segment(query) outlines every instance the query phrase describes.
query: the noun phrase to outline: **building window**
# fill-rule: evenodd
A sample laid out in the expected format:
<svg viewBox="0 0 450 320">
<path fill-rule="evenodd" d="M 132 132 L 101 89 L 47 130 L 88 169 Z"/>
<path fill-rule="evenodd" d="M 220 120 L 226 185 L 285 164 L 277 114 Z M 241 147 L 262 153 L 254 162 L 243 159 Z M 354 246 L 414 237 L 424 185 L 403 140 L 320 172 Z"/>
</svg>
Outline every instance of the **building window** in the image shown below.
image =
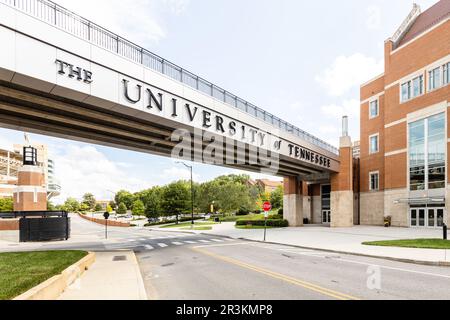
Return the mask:
<svg viewBox="0 0 450 320">
<path fill-rule="evenodd" d="M 443 84 L 446 85 L 450 83 L 450 62 L 443 66 Z"/>
<path fill-rule="evenodd" d="M 423 74 L 419 76 L 414 78 L 413 79 L 406 82 L 401 85 L 401 98 L 402 102 L 405 102 L 409 100 L 417 97 L 423 94 L 424 92 L 424 79 Z"/>
<path fill-rule="evenodd" d="M 441 87 L 441 68 L 439 67 L 429 71 L 429 90 L 431 91 Z"/>
<path fill-rule="evenodd" d="M 369 175 L 369 180 L 370 184 L 369 189 L 371 191 L 378 191 L 379 189 L 379 172 L 371 172 Z"/>
<path fill-rule="evenodd" d="M 445 188 L 445 173 L 446 169 L 445 164 L 446 152 L 445 112 L 437 115 L 411 123 L 409 125 L 409 153 L 410 187 L 410 191 L 416 191 L 432 189 L 440 189 Z"/>
<path fill-rule="evenodd" d="M 378 116 L 379 114 L 379 103 L 378 98 L 377 100 L 371 101 L 370 104 L 370 118 L 374 118 Z"/>
<path fill-rule="evenodd" d="M 379 150 L 379 136 L 377 133 L 376 135 L 370 136 L 369 141 L 370 154 L 373 154 L 378 152 Z"/>
</svg>

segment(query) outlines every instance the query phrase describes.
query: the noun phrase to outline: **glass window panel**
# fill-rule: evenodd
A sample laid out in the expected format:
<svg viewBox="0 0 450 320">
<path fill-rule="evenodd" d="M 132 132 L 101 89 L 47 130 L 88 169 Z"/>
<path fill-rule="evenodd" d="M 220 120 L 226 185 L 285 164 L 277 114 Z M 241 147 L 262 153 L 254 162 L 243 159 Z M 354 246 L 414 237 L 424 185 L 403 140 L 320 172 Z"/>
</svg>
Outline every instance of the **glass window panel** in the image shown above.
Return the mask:
<svg viewBox="0 0 450 320">
<path fill-rule="evenodd" d="M 378 116 L 378 100 L 377 100 L 370 102 L 370 117 L 372 118 Z"/>
<path fill-rule="evenodd" d="M 378 136 L 372 136 L 374 137 L 370 137 L 370 153 L 374 153 L 378 152 Z"/>
<path fill-rule="evenodd" d="M 429 209 L 428 212 L 428 227 L 435 227 L 435 210 L 433 209 Z"/>
<path fill-rule="evenodd" d="M 443 223 L 444 217 L 444 210 L 442 209 L 437 209 L 437 227 L 443 227 L 444 221 Z"/>
<path fill-rule="evenodd" d="M 411 226 L 417 226 L 417 210 L 411 210 Z"/>
<path fill-rule="evenodd" d="M 409 100 L 409 94 L 408 83 L 404 83 L 404 85 L 403 83 L 401 87 L 402 95 L 402 101 L 406 101 Z"/>
<path fill-rule="evenodd" d="M 425 120 L 420 120 L 409 125 L 409 148 L 410 152 L 409 156 L 410 172 L 410 187 L 411 191 L 424 190 L 425 188 L 425 155 L 424 157 L 425 149 Z"/>
<path fill-rule="evenodd" d="M 443 67 L 443 76 L 444 84 L 449 84 L 450 82 L 450 62 L 446 64 Z"/>
<path fill-rule="evenodd" d="M 429 118 L 428 121 L 428 183 L 429 181 L 428 189 L 434 189 L 445 188 L 445 156 L 446 152 L 445 131 L 445 114 L 443 113 Z"/>
<path fill-rule="evenodd" d="M 419 226 L 425 226 L 425 211 L 424 209 L 420 209 L 419 212 Z"/>
<path fill-rule="evenodd" d="M 413 80 L 413 97 L 416 97 L 422 94 L 423 92 L 423 76 L 419 76 Z"/>
</svg>

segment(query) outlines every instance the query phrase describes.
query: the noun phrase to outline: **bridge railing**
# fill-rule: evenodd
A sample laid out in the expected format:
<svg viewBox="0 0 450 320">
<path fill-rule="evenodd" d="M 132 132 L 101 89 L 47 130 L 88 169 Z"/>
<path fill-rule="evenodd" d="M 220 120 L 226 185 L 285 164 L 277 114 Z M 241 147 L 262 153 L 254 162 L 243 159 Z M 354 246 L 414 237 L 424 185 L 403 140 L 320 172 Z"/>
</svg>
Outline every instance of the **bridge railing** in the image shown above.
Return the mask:
<svg viewBox="0 0 450 320">
<path fill-rule="evenodd" d="M 165 75 L 188 86 L 211 96 L 262 120 L 281 130 L 291 133 L 321 148 L 338 155 L 338 149 L 322 140 L 310 134 L 264 110 L 192 73 L 133 43 L 64 8 L 49 0 L 0 0 L 0 2 L 16 8 L 41 20 L 83 39 L 122 56 L 133 61 Z"/>
</svg>

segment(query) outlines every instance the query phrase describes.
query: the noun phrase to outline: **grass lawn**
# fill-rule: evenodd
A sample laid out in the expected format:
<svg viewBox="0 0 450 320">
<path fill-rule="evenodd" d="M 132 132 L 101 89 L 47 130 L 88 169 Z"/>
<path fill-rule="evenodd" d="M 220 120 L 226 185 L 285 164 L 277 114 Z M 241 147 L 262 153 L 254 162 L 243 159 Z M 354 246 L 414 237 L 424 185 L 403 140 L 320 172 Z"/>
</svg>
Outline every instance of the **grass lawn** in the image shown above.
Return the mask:
<svg viewBox="0 0 450 320">
<path fill-rule="evenodd" d="M 190 220 L 189 222 L 185 222 L 177 224 L 171 224 L 159 227 L 162 228 L 180 228 L 189 227 L 189 230 L 192 225 L 192 223 Z M 196 221 L 195 224 L 195 228 L 202 228 L 216 224 L 215 222 L 200 222 Z M 209 229 L 197 229 L 200 230 L 209 230 L 213 228 L 209 227 Z"/>
<path fill-rule="evenodd" d="M 212 227 L 210 226 L 196 226 L 192 229 L 191 227 L 187 227 L 181 229 L 183 230 L 192 230 L 201 231 L 212 230 Z"/>
<path fill-rule="evenodd" d="M 450 241 L 441 239 L 412 239 L 410 240 L 403 240 L 381 241 L 367 242 L 363 242 L 363 245 L 382 246 L 395 247 L 416 248 L 439 249 L 450 249 Z"/>
<path fill-rule="evenodd" d="M 240 229 L 264 229 L 264 226 L 250 226 L 244 225 L 246 226 L 235 226 L 235 228 Z M 268 226 L 267 225 L 267 229 L 272 229 L 276 227 Z"/>
<path fill-rule="evenodd" d="M 84 251 L 44 251 L 40 252 L 6 253 L 0 253 L 0 300 L 9 300 L 38 285 L 48 279 L 60 273 L 68 267 L 85 257 L 88 253 Z"/>
</svg>

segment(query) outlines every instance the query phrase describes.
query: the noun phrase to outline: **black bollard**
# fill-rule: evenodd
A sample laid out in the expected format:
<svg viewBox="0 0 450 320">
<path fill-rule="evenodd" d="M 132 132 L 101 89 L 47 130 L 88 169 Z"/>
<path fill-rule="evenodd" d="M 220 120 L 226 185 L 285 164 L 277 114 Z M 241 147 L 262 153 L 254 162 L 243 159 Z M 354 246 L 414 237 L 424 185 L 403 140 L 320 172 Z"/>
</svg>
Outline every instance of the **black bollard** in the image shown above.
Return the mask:
<svg viewBox="0 0 450 320">
<path fill-rule="evenodd" d="M 447 230 L 448 228 L 446 224 L 444 224 L 443 227 L 443 239 L 446 240 L 447 240 Z"/>
</svg>

